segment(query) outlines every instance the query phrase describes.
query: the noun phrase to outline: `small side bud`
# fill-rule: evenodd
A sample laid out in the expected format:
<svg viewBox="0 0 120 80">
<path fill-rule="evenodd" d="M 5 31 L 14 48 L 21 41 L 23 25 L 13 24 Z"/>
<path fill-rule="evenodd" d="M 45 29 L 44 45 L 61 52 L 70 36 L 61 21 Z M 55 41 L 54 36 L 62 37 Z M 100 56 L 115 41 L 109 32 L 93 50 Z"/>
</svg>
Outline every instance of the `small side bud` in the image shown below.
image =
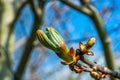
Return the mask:
<svg viewBox="0 0 120 80">
<path fill-rule="evenodd" d="M 82 68 L 74 68 L 76 73 L 80 73 L 84 70 Z"/>
<path fill-rule="evenodd" d="M 102 73 L 94 71 L 91 71 L 90 74 L 93 78 L 98 80 L 102 78 Z"/>
<path fill-rule="evenodd" d="M 89 51 L 89 50 L 95 43 L 95 38 L 90 38 L 86 44 L 84 44 L 81 42 L 79 43 L 79 47 L 82 52 L 83 53 L 91 56 L 94 55 L 93 52 Z"/>
<path fill-rule="evenodd" d="M 85 45 L 87 49 L 89 49 L 94 45 L 96 40 L 94 39 L 96 38 L 90 38 L 86 44 Z"/>
</svg>

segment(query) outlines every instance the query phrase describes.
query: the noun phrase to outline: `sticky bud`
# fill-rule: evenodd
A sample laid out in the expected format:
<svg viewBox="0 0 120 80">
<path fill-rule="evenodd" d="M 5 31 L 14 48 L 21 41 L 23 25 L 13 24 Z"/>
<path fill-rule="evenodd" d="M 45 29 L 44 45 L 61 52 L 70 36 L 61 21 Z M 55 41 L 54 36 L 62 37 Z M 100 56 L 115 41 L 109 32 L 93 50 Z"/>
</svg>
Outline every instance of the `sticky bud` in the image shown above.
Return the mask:
<svg viewBox="0 0 120 80">
<path fill-rule="evenodd" d="M 62 37 L 55 29 L 51 27 L 47 27 L 45 33 L 41 30 L 37 30 L 36 33 L 39 40 L 42 45 L 54 51 L 57 55 L 59 57 L 65 61 L 63 62 L 67 62 L 62 64 L 69 64 L 74 63 L 74 59 L 75 53 L 73 48 L 72 48 L 69 50 L 66 45 Z"/>
</svg>

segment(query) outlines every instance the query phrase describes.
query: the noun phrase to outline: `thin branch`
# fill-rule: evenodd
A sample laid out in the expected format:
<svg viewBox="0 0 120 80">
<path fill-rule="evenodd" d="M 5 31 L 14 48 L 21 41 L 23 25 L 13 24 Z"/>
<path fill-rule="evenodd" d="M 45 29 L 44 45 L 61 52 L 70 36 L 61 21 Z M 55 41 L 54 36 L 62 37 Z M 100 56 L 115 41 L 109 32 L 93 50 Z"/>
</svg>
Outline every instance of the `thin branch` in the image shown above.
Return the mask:
<svg viewBox="0 0 120 80">
<path fill-rule="evenodd" d="M 105 74 L 108 74 L 115 77 L 115 78 L 119 78 L 120 80 L 120 73 L 109 69 L 110 68 L 99 66 L 101 65 L 96 65 L 98 64 L 94 63 L 83 56 L 79 59 L 88 65 L 95 68 L 95 70 L 99 71 Z"/>
<path fill-rule="evenodd" d="M 75 4 L 74 3 L 67 0 L 60 0 L 61 2 L 65 4 L 78 11 L 83 13 L 84 14 L 88 15 L 89 16 L 93 15 L 92 14 L 92 12 L 87 8 L 83 6 L 79 6 Z"/>
<path fill-rule="evenodd" d="M 2 54 L 4 54 L 6 58 L 8 58 L 7 52 L 6 51 L 4 47 L 0 46 L 0 56 L 1 58 Z M 14 74 L 12 70 L 10 65 L 10 61 L 7 60 L 9 59 L 7 59 L 6 64 L 8 68 L 12 75 L 13 74 Z"/>
<path fill-rule="evenodd" d="M 78 63 L 74 65 L 76 65 L 76 66 L 83 69 L 83 71 L 88 72 L 90 72 L 94 69 L 90 68 L 89 68 L 80 64 L 81 63 Z"/>
<path fill-rule="evenodd" d="M 94 23 L 97 30 L 102 43 L 104 51 L 106 61 L 108 68 L 113 69 L 111 70 L 115 70 L 114 59 L 112 52 L 110 40 L 107 34 L 105 28 L 104 30 L 104 26 L 101 18 L 98 12 L 92 5 L 88 4 L 86 8 L 88 9 L 89 12 L 90 10 L 90 14 L 89 14 L 85 11 L 81 10 L 80 7 L 77 6 L 69 1 L 62 0 L 60 1 L 71 7 L 72 8 L 73 8 L 78 11 L 85 14 L 91 18 L 91 19 Z M 112 77 L 111 80 L 113 80 Z M 82 1 L 84 0 L 80 0 Z"/>
<path fill-rule="evenodd" d="M 98 32 L 100 38 L 103 45 L 104 53 L 106 61 L 108 68 L 112 69 L 113 71 L 115 68 L 114 61 L 114 57 L 112 52 L 110 40 L 104 27 L 102 20 L 97 11 L 91 4 L 89 7 L 93 13 L 93 14 L 95 14 L 90 17 L 91 19 L 91 21 L 92 19 Z"/>
<path fill-rule="evenodd" d="M 39 26 L 42 25 L 43 13 L 45 1 L 41 0 L 40 0 L 40 4 L 42 5 L 39 5 L 39 9 L 36 10 L 36 6 L 35 8 L 36 5 L 35 5 L 33 0 L 29 0 L 30 6 L 31 8 L 34 13 L 35 17 L 35 19 L 32 31 L 30 37 L 29 37 L 24 49 L 23 54 L 21 58 L 20 62 L 14 76 L 14 80 L 21 80 L 25 69 L 30 56 L 30 54 L 34 46 L 33 43 L 35 41 L 36 35 L 36 30 L 39 29 Z M 41 12 L 41 13 L 40 15 L 37 11 L 40 10 Z"/>
<path fill-rule="evenodd" d="M 23 38 L 16 42 L 15 43 L 15 48 L 14 46 L 15 50 L 20 47 L 23 46 L 26 42 L 28 38 L 29 37 L 23 37 Z"/>
</svg>

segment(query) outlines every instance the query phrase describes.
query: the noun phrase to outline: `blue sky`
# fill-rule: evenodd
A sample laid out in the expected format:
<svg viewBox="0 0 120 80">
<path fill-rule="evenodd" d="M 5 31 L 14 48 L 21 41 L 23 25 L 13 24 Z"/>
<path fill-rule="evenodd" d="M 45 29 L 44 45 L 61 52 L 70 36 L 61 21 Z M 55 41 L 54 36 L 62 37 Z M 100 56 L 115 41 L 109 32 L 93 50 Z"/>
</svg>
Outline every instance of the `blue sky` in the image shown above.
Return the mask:
<svg viewBox="0 0 120 80">
<path fill-rule="evenodd" d="M 103 51 L 101 43 L 96 30 L 92 21 L 87 16 L 72 9 L 68 7 L 63 5 L 63 4 L 58 2 L 57 4 L 61 11 L 60 12 L 59 16 L 62 17 L 59 19 L 64 21 L 64 23 L 62 25 L 59 20 L 56 19 L 55 23 L 51 21 L 53 20 L 51 19 L 55 19 L 55 13 L 52 8 L 53 6 L 49 1 L 46 5 L 45 11 L 44 14 L 44 23 L 42 27 L 43 31 L 44 30 L 46 26 L 44 25 L 52 26 L 62 35 L 65 40 L 66 41 L 71 40 L 82 39 L 88 37 L 86 38 L 94 37 L 95 35 L 96 39 L 96 43 L 94 47 L 92 48 L 93 52 L 97 52 L 97 54 L 95 54 L 96 57 L 101 54 L 102 56 Z M 114 54 L 116 54 L 120 53 L 120 4 L 120 0 L 90 0 L 92 1 L 99 12 L 100 14 L 103 7 L 106 9 L 108 9 L 112 6 L 114 6 L 112 12 L 111 12 L 107 14 L 103 14 L 103 16 L 101 16 L 103 21 L 107 19 L 107 20 L 108 21 L 104 22 L 105 28 L 112 43 L 112 48 L 114 52 Z M 30 6 L 26 6 L 23 10 L 21 15 L 17 22 L 16 21 L 15 28 L 15 36 L 16 42 L 25 37 L 29 37 L 30 35 L 31 30 L 33 26 L 32 25 L 34 20 L 34 16 L 32 12 L 29 7 Z M 48 71 L 54 67 L 52 66 L 59 64 L 58 62 L 62 61 L 54 54 L 54 52 L 48 49 L 47 48 L 48 52 L 47 55 L 45 59 L 45 60 L 42 65 L 42 69 L 44 69 L 45 66 L 47 70 L 48 69 Z M 24 45 L 23 45 L 19 47 L 15 52 L 14 58 L 16 65 L 18 64 L 22 51 L 22 50 L 24 47 Z M 33 60 L 30 62 L 32 63 L 36 62 L 38 58 L 38 53 L 37 55 L 36 49 L 34 49 L 31 56 L 33 57 Z M 69 48 L 72 46 L 76 49 L 77 47 L 78 49 L 78 43 L 80 42 L 76 42 L 68 43 L 67 41 L 67 44 Z M 67 38 L 64 34 L 64 33 L 67 30 L 69 33 Z M 46 71 L 46 70 L 43 70 L 42 71 L 45 75 Z M 109 32 L 112 30 L 114 30 L 113 32 Z M 66 8 L 67 9 L 62 9 L 62 8 Z M 68 10 L 68 12 L 64 11 L 67 10 Z M 85 41 L 82 42 L 86 42 L 86 39 Z M 117 28 L 116 29 L 116 30 L 113 29 Z M 29 70 L 28 71 L 29 73 Z"/>
</svg>

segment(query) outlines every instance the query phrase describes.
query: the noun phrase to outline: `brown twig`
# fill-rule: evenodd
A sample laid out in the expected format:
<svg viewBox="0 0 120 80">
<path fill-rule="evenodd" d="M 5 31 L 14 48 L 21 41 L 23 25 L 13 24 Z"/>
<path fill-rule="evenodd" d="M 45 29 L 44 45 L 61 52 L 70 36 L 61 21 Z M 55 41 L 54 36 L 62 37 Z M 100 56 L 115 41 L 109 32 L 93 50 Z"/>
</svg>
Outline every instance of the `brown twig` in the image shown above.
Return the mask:
<svg viewBox="0 0 120 80">
<path fill-rule="evenodd" d="M 104 26 L 101 18 L 98 12 L 91 4 L 87 4 L 87 6 L 83 4 L 82 5 L 81 7 L 76 5 L 73 3 L 67 0 L 60 0 L 61 2 L 78 11 L 85 14 L 90 17 L 90 18 L 94 23 L 97 30 L 100 38 L 103 46 L 104 52 L 105 57 L 108 68 L 113 69 L 111 70 L 115 70 L 114 59 L 112 52 L 110 40 L 107 34 L 105 28 L 104 30 Z M 81 0 L 79 1 L 83 1 L 85 0 Z M 112 80 L 113 80 L 112 76 L 111 79 Z M 89 12 L 91 13 L 88 13 Z"/>
<path fill-rule="evenodd" d="M 76 56 L 79 56 L 79 59 L 77 59 L 83 62 L 89 66 L 85 66 L 79 63 L 78 61 L 73 65 L 70 64 L 69 66 L 71 70 L 76 72 L 77 73 L 81 73 L 82 71 L 89 72 L 90 72 L 90 74 L 93 72 L 98 73 L 96 74 L 100 75 L 99 79 L 104 78 L 105 78 L 105 75 L 110 75 L 115 78 L 119 78 L 120 80 L 120 73 L 112 70 L 106 67 L 101 66 L 96 63 L 95 63 L 84 57 L 85 53 L 80 49 L 76 49 Z M 75 68 L 78 67 L 77 69 Z"/>
<path fill-rule="evenodd" d="M 96 70 L 101 72 L 105 74 L 108 74 L 116 78 L 119 78 L 120 80 L 120 73 L 109 69 L 110 68 L 104 67 L 103 67 L 94 63 L 83 56 L 82 56 L 80 60 L 82 61 L 91 67 L 92 67 Z"/>
<path fill-rule="evenodd" d="M 78 66 L 78 67 L 83 69 L 83 71 L 87 72 L 91 72 L 93 69 L 90 68 L 82 65 L 80 63 L 76 63 L 78 64 L 74 64 L 77 66 Z"/>
</svg>

